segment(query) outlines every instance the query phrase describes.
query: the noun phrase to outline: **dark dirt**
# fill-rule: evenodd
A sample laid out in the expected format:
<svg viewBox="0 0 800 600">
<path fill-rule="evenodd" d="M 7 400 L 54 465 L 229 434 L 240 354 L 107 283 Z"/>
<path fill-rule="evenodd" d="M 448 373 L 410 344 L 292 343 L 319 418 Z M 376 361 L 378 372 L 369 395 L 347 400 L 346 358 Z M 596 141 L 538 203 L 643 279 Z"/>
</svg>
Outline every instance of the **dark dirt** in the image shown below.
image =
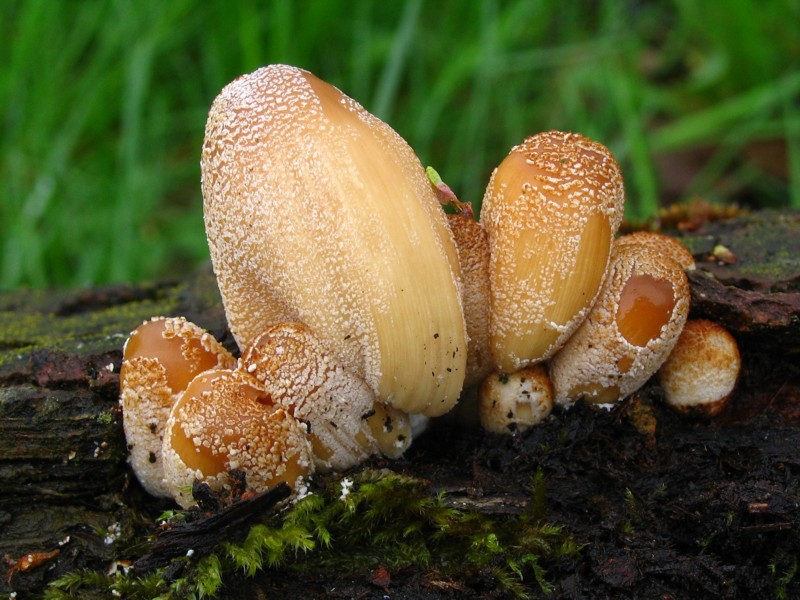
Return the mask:
<svg viewBox="0 0 800 600">
<path fill-rule="evenodd" d="M 405 460 L 391 465 L 394 470 L 430 481 L 434 490 L 446 489 L 455 506 L 507 512 L 509 518 L 528 502 L 531 480 L 540 469 L 545 477 L 547 520 L 565 526 L 584 547 L 578 558 L 543 564 L 556 598 L 774 598 L 782 590 L 788 598 L 800 597 L 800 583 L 796 578 L 782 589 L 777 579 L 793 569 L 800 554 L 800 423 L 787 421 L 777 406 L 747 422 L 710 423 L 677 417 L 659 404 L 657 388 L 651 388 L 610 413 L 581 405 L 522 435 L 503 437 L 474 431 L 466 434 L 450 424 L 440 424 L 416 441 Z M 389 573 L 388 585 L 375 586 L 373 572 L 335 574 L 299 581 L 290 573 L 268 572 L 248 586 L 271 597 L 275 594 L 370 598 L 506 597 L 489 574 L 471 574 L 455 579 L 437 572 L 408 568 Z M 751 401 L 744 394 L 736 402 Z"/>
</svg>

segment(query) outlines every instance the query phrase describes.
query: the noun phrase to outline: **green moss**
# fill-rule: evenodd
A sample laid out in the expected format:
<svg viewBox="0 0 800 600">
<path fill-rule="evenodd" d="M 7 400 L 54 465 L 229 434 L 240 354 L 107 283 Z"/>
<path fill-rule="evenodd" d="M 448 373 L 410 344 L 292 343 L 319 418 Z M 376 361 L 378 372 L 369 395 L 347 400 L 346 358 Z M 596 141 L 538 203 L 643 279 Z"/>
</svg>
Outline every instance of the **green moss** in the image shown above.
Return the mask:
<svg viewBox="0 0 800 600">
<path fill-rule="evenodd" d="M 236 575 L 251 577 L 268 571 L 354 573 L 380 566 L 395 568 L 410 566 L 468 578 L 472 575 L 491 573 L 500 587 L 519 597 L 526 597 L 533 591 L 544 594 L 551 590 L 544 566 L 545 562 L 577 554 L 581 549 L 563 528 L 544 522 L 542 500 L 544 477 L 537 476 L 531 491 L 532 499 L 529 511 L 516 517 L 491 515 L 451 508 L 445 494 L 431 494 L 428 482 L 384 470 L 367 470 L 348 478 L 329 477 L 323 491 L 305 497 L 283 514 L 252 527 L 242 543 L 223 542 L 210 554 L 196 561 L 182 557 L 186 564 L 181 578 L 168 584 L 156 575 L 141 579 L 121 574 L 110 580 L 94 573 L 84 572 L 63 577 L 50 586 L 48 598 L 92 598 L 101 590 L 117 590 L 126 597 L 139 598 L 146 592 L 165 599 L 189 596 L 212 597 L 218 593 L 226 580 Z"/>
<path fill-rule="evenodd" d="M 720 225 L 712 224 L 706 227 L 707 233 L 697 235 L 689 234 L 679 239 L 695 256 L 706 256 L 711 254 L 715 246 L 719 244 L 730 250 L 736 258 L 736 276 L 740 277 L 765 280 L 775 287 L 775 291 L 779 291 L 786 285 L 800 277 L 800 239 L 796 234 L 799 222 L 796 214 L 782 214 L 767 211 L 740 216 L 733 221 L 727 221 Z"/>
<path fill-rule="evenodd" d="M 26 361 L 32 351 L 43 349 L 81 354 L 101 353 L 121 347 L 130 331 L 139 323 L 155 315 L 177 314 L 179 306 L 179 296 L 183 287 L 174 287 L 163 298 L 135 301 L 116 305 L 103 309 L 86 311 L 68 315 L 58 314 L 59 304 L 33 297 L 31 305 L 20 300 L 21 305 L 6 307 L 0 311 L 0 368 Z"/>
<path fill-rule="evenodd" d="M 114 420 L 114 415 L 109 412 L 104 412 L 97 415 L 96 419 L 99 424 L 104 425 L 109 425 L 113 424 Z"/>
<path fill-rule="evenodd" d="M 787 589 L 797 576 L 799 568 L 798 555 L 792 555 L 782 550 L 778 550 L 773 557 L 769 564 L 769 569 L 775 580 L 774 591 L 775 589 L 775 597 L 781 600 L 789 597 Z"/>
</svg>

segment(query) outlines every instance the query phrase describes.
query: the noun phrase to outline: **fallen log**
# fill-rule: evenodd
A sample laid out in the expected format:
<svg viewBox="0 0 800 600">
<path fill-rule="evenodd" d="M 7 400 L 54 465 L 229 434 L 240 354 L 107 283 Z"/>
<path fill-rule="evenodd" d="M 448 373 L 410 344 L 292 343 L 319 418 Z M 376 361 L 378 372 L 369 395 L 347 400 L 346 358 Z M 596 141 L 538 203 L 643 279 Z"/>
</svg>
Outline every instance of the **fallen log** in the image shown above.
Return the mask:
<svg viewBox="0 0 800 600">
<path fill-rule="evenodd" d="M 678 234 L 694 253 L 699 268 L 691 274 L 692 316 L 719 321 L 738 338 L 744 365 L 740 384 L 730 406 L 714 422 L 680 419 L 660 405 L 655 383 L 609 414 L 579 407 L 523 435 L 502 438 L 441 423 L 415 443 L 405 460 L 371 465 L 427 481 L 426 494 L 443 495 L 445 508 L 506 519 L 521 518 L 541 502 L 549 519 L 564 526 L 585 549 L 576 557 L 548 563 L 546 571 L 558 597 L 693 595 L 732 597 L 776 592 L 800 594 L 796 571 L 800 555 L 800 445 L 800 214 L 762 212 L 709 222 Z M 42 292 L 23 291 L 0 294 L 0 555 L 5 557 L 6 573 L 0 582 L 0 593 L 39 593 L 53 579 L 85 567 L 102 569 L 146 555 L 159 513 L 173 505 L 146 496 L 129 472 L 117 398 L 122 344 L 135 325 L 154 315 L 183 315 L 207 329 L 233 351 L 213 277 L 207 269 L 183 280 L 76 291 Z M 443 574 L 442 564 L 396 567 L 366 562 L 359 576 L 336 569 L 317 569 L 301 581 L 284 570 L 265 571 L 264 576 L 227 582 L 229 592 L 313 594 L 372 595 L 389 590 L 412 597 L 477 596 L 498 588 L 492 571 Z M 540 472 L 547 488 L 537 500 L 530 495 L 529 483 Z"/>
</svg>

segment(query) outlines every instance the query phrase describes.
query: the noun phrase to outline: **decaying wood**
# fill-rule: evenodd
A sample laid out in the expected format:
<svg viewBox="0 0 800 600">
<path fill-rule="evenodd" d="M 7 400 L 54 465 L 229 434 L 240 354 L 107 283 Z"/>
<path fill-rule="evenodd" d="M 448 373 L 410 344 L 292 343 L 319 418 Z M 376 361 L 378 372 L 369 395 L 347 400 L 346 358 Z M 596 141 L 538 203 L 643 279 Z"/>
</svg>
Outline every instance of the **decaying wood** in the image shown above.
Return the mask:
<svg viewBox="0 0 800 600">
<path fill-rule="evenodd" d="M 507 439 L 475 433 L 467 437 L 447 426 L 416 444 L 397 468 L 432 481 L 432 492 L 446 490 L 451 506 L 497 514 L 518 515 L 527 501 L 524 485 L 515 479 L 529 477 L 534 466 L 547 474 L 549 515 L 588 544 L 583 564 L 571 576 L 552 565 L 561 597 L 590 597 L 589 581 L 601 587 L 601 595 L 688 592 L 731 598 L 743 590 L 727 562 L 713 552 L 715 547 L 742 553 L 743 569 L 757 570 L 758 563 L 745 558 L 750 548 L 775 549 L 800 558 L 799 495 L 800 449 L 800 214 L 762 213 L 709 223 L 680 234 L 699 262 L 692 275 L 692 315 L 722 322 L 738 339 L 745 363 L 741 383 L 730 407 L 713 424 L 672 417 L 658 402 L 659 390 L 652 385 L 622 410 L 600 415 L 581 408 L 548 428 Z M 8 574 L 0 582 L 0 592 L 38 590 L 58 575 L 85 566 L 99 568 L 117 558 L 111 544 L 121 526 L 127 534 L 148 530 L 157 514 L 171 504 L 146 497 L 129 473 L 117 399 L 122 344 L 129 331 L 148 317 L 164 314 L 183 315 L 206 328 L 233 350 L 212 275 L 206 270 L 182 281 L 74 292 L 17 292 L 0 294 L 0 556 L 5 555 Z M 431 598 L 443 593 L 442 585 L 463 594 L 477 591 L 469 582 L 443 581 L 423 573 L 394 574 L 392 584 Z M 612 530 L 626 488 L 640 512 L 628 538 Z M 22 571 L 22 558 L 32 553 L 51 557 Z M 709 537 L 709 552 L 699 552 L 691 535 Z M 687 477 L 681 487 L 671 460 L 681 460 Z M 614 551 L 600 540 L 616 536 L 626 542 Z M 760 586 L 752 589 L 763 592 L 763 573 L 747 572 Z M 365 591 L 353 583 L 337 588 L 356 594 Z M 660 481 L 674 487 L 653 498 Z M 261 590 L 281 590 L 275 578 Z M 667 544 L 653 548 L 648 535 Z M 368 581 L 364 585 L 367 594 L 376 590 Z M 693 477 L 715 477 L 713 484 Z M 609 492 L 621 485 L 620 495 Z"/>
<path fill-rule="evenodd" d="M 168 565 L 171 560 L 180 556 L 186 556 L 189 551 L 195 556 L 200 557 L 212 551 L 215 543 L 222 539 L 230 541 L 239 541 L 246 536 L 248 526 L 264 515 L 265 511 L 272 509 L 280 502 L 291 496 L 291 489 L 285 482 L 281 484 L 248 498 L 239 499 L 234 503 L 205 517 L 180 525 L 168 528 L 159 534 L 151 549 L 134 563 L 134 567 L 138 573 L 145 573 Z"/>
</svg>

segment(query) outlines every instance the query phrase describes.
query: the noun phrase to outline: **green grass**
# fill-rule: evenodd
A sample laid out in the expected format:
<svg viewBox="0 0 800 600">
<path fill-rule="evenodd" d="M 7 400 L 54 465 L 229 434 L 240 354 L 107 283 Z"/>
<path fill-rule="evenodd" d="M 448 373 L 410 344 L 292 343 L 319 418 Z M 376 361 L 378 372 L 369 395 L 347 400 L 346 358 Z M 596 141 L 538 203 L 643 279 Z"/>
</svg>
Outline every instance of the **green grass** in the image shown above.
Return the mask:
<svg viewBox="0 0 800 600">
<path fill-rule="evenodd" d="M 461 198 L 478 204 L 492 168 L 526 135 L 553 128 L 579 131 L 608 145 L 623 165 L 628 189 L 628 216 L 651 217 L 662 203 L 699 196 L 721 202 L 800 208 L 800 4 L 797 0 L 730 0 L 643 2 L 604 0 L 593 2 L 410 0 L 403 2 L 350 1 L 104 0 L 93 1 L 5 0 L 0 11 L 0 288 L 71 286 L 158 278 L 182 273 L 206 259 L 199 184 L 199 153 L 207 109 L 221 87 L 237 76 L 268 63 L 285 62 L 305 67 L 339 87 L 384 119 L 411 143 L 425 164 L 433 165 Z M 683 158 L 679 180 L 664 165 Z M 777 167 L 762 165 L 768 150 L 777 152 Z"/>
</svg>

